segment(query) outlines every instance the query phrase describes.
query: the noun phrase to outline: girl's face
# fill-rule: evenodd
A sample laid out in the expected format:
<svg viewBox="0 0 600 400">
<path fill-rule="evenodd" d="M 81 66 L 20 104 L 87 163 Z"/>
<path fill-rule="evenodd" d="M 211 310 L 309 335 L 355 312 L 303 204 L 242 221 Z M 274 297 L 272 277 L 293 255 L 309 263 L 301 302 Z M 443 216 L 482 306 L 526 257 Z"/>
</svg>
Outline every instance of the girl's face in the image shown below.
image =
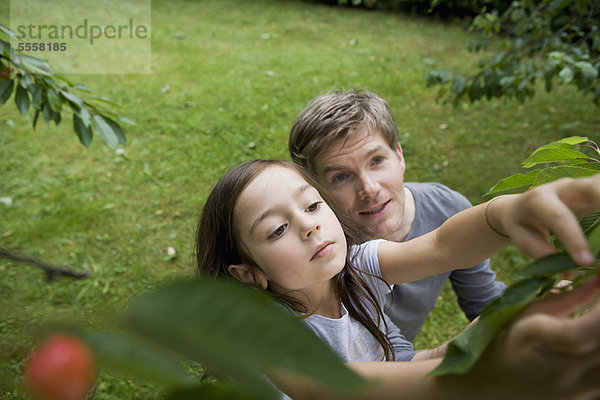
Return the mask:
<svg viewBox="0 0 600 400">
<path fill-rule="evenodd" d="M 311 293 L 317 295 L 318 291 L 329 290 L 329 280 L 343 269 L 346 257 L 347 247 L 343 230 L 339 221 L 332 210 L 322 199 L 317 190 L 306 182 L 298 172 L 281 166 L 271 166 L 262 171 L 245 189 L 237 200 L 234 211 L 234 224 L 241 240 L 241 244 L 252 259 L 261 269 L 258 273 L 260 279 L 267 282 L 273 292 L 283 294 L 298 290 L 311 297 Z"/>
</svg>

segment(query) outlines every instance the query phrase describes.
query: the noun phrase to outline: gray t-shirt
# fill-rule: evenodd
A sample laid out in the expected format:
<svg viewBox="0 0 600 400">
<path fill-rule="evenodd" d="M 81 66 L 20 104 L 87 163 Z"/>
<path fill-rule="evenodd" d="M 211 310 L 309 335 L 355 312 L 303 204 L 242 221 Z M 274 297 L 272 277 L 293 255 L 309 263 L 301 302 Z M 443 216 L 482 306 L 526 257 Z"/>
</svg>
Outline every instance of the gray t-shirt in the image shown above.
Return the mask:
<svg viewBox="0 0 600 400">
<path fill-rule="evenodd" d="M 340 318 L 334 319 L 316 315 L 311 315 L 302 320 L 323 340 L 336 351 L 345 362 L 362 361 L 384 361 L 383 349 L 379 343 L 365 327 L 349 315 L 343 303 Z M 353 246 L 352 251 L 354 258 L 354 264 L 357 269 L 366 272 L 363 277 L 382 307 L 385 303 L 385 294 L 390 292 L 389 286 L 382 280 L 375 277 L 382 277 L 377 254 L 379 244 L 384 240 L 380 239 L 364 243 L 359 246 Z M 416 353 L 413 348 L 412 343 L 402 335 L 399 328 L 384 314 L 387 330 L 382 323 L 380 329 L 385 332 L 393 347 L 396 361 L 410 361 Z M 374 315 L 371 317 L 376 321 L 378 316 Z"/>
<path fill-rule="evenodd" d="M 458 303 L 468 319 L 472 320 L 479 315 L 482 308 L 495 298 L 501 295 L 506 287 L 503 282 L 496 281 L 496 274 L 490 267 L 488 259 L 482 263 L 472 267 L 429 277 L 415 282 L 393 285 L 393 297 L 388 293 L 386 297 L 386 312 L 393 322 L 399 327 L 406 338 L 412 341 L 421 329 L 429 313 L 435 306 L 438 297 L 448 277 L 458 298 Z M 414 196 L 416 207 L 415 221 L 405 241 L 427 233 L 437 228 L 446 220 L 453 215 L 473 205 L 465 197 L 443 185 L 435 183 L 424 183 L 406 182 L 405 185 Z M 393 306 L 388 306 L 393 300 Z"/>
</svg>

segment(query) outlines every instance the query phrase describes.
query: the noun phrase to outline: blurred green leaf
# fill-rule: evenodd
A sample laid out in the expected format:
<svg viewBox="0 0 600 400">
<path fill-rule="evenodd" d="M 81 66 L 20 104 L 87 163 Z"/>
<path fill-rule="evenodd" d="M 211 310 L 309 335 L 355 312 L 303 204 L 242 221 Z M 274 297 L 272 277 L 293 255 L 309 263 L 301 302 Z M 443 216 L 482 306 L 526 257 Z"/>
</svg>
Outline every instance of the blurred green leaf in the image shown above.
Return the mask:
<svg viewBox="0 0 600 400">
<path fill-rule="evenodd" d="M 117 135 L 109 124 L 102 115 L 98 114 L 94 114 L 92 118 L 93 124 L 94 132 L 103 139 L 103 140 L 109 147 L 114 148 L 120 143 L 120 141 Z"/>
<path fill-rule="evenodd" d="M 74 129 L 80 141 L 85 147 L 89 147 L 89 144 L 93 141 L 93 136 L 90 125 L 86 126 L 84 122 L 77 115 L 73 115 L 73 119 Z M 89 120 L 88 123 L 89 125 Z"/>
<path fill-rule="evenodd" d="M 23 68 L 27 70 L 30 74 L 38 74 L 46 76 L 52 76 L 51 69 L 47 63 L 39 59 L 22 54 L 10 53 L 15 56 L 13 60 L 14 61 L 21 64 Z"/>
<path fill-rule="evenodd" d="M 51 87 L 49 87 L 46 92 L 48 102 L 53 111 L 57 113 L 60 113 L 62 109 L 62 103 L 58 93 L 58 91 Z"/>
<path fill-rule="evenodd" d="M 21 85 L 17 85 L 17 87 L 15 95 L 15 103 L 19 111 L 22 115 L 25 115 L 29 109 L 30 101 L 27 91 Z"/>
<path fill-rule="evenodd" d="M 75 104 L 80 107 L 83 107 L 84 104 L 82 99 L 78 96 L 71 93 L 65 90 L 60 90 L 60 95 L 70 102 Z"/>
<path fill-rule="evenodd" d="M 132 336 L 121 333 L 116 333 L 96 331 L 82 331 L 78 333 L 90 346 L 94 353 L 100 369 L 117 373 L 128 377 L 141 379 L 158 384 L 174 387 L 188 386 L 199 383 L 188 374 L 177 359 L 174 354 L 151 343 L 140 337 Z"/>
<path fill-rule="evenodd" d="M 107 117 L 104 117 L 105 120 L 111 128 L 115 134 L 117 138 L 120 145 L 125 145 L 126 143 L 126 139 L 124 134 L 120 126 L 113 120 Z"/>
<path fill-rule="evenodd" d="M 546 280 L 544 277 L 534 277 L 521 280 L 508 287 L 503 295 L 489 303 L 482 311 L 478 322 L 449 343 L 446 354 L 441 364 L 428 375 L 437 376 L 453 373 L 465 373 L 473 366 L 507 321 L 512 319 L 529 301 L 533 299 Z"/>
<path fill-rule="evenodd" d="M 91 99 L 97 100 L 114 106 L 120 107 L 120 104 L 119 104 L 112 99 L 102 96 L 92 95 L 88 97 Z"/>
<path fill-rule="evenodd" d="M 10 97 L 12 93 L 13 89 L 14 83 L 12 79 L 3 79 L 5 80 L 0 80 L 0 105 L 4 104 Z"/>
<path fill-rule="evenodd" d="M 149 337 L 165 346 L 206 366 L 217 373 L 227 375 L 256 388 L 258 382 L 264 382 L 262 375 L 265 371 L 274 368 L 281 368 L 311 377 L 328 386 L 351 391 L 360 387 L 363 381 L 342 362 L 337 355 L 294 315 L 264 293 L 235 282 L 209 279 L 176 282 L 163 287 L 135 302 L 127 317 L 128 325 L 140 334 Z"/>
<path fill-rule="evenodd" d="M 253 397 L 236 389 L 225 385 L 206 384 L 204 385 L 190 388 L 178 389 L 169 392 L 165 398 L 165 400 L 196 400 L 200 399 L 221 400 L 251 400 Z"/>
</svg>

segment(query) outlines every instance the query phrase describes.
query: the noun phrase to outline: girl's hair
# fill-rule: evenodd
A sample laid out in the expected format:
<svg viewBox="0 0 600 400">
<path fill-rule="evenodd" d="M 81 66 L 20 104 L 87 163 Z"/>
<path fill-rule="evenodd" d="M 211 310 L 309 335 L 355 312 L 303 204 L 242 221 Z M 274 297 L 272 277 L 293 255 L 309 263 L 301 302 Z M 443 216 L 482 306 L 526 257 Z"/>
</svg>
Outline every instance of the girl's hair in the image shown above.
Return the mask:
<svg viewBox="0 0 600 400">
<path fill-rule="evenodd" d="M 333 278 L 337 297 L 344 303 L 351 317 L 358 321 L 371 333 L 382 346 L 386 360 L 394 360 L 393 348 L 386 334 L 379 329 L 380 324 L 387 330 L 381 306 L 373 292 L 353 264 L 351 257 L 350 246 L 362 242 L 365 238 L 353 225 L 349 217 L 335 209 L 331 197 L 306 171 L 291 163 L 279 160 L 255 160 L 240 164 L 232 169 L 219 181 L 210 194 L 203 208 L 198 225 L 196 239 L 196 256 L 199 275 L 218 277 L 230 277 L 228 265 L 244 263 L 249 266 L 252 272 L 260 268 L 242 248 L 234 222 L 234 211 L 237 200 L 246 187 L 264 170 L 272 166 L 278 166 L 298 172 L 308 183 L 317 189 L 326 203 L 334 210 L 344 230 L 348 246 L 345 267 Z M 274 294 L 267 289 L 274 297 L 298 312 L 305 313 L 309 312 L 301 302 L 288 296 Z M 375 314 L 377 321 L 372 320 Z"/>
</svg>

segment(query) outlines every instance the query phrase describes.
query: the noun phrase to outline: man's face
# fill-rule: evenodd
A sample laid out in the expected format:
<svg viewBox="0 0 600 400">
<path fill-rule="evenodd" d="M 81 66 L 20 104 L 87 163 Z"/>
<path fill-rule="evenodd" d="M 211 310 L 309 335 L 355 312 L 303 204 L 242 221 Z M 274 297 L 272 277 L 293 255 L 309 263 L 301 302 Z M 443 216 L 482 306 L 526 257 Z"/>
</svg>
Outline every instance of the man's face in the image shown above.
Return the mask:
<svg viewBox="0 0 600 400">
<path fill-rule="evenodd" d="M 366 228 L 379 237 L 391 240 L 400 240 L 404 238 L 395 236 L 407 233 L 403 226 L 406 200 L 403 182 L 405 163 L 400 145 L 395 149 L 391 148 L 380 132 L 360 128 L 344 142 L 344 138 L 336 141 L 319 153 L 314 162 L 319 181 L 331 190 L 338 206 L 347 212 L 357 223 Z"/>
</svg>

